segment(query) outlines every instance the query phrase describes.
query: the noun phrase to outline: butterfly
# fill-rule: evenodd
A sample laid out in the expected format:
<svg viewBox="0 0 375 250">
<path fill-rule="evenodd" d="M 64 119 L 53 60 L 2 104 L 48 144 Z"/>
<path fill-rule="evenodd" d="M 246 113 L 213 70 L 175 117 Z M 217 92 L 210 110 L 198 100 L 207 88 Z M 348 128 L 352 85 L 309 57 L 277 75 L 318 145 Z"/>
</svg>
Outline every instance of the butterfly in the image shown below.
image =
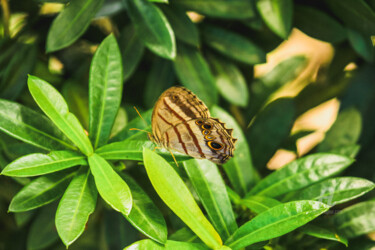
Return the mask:
<svg viewBox="0 0 375 250">
<path fill-rule="evenodd" d="M 224 123 L 217 118 L 211 117 L 207 106 L 194 94 L 189 90 L 183 87 L 171 87 L 161 94 L 154 107 L 151 120 L 152 133 L 149 134 L 149 139 L 164 148 L 169 149 L 200 159 L 207 159 L 217 164 L 223 164 L 229 160 L 233 155 L 236 139 L 232 137 L 233 129 L 227 129 Z"/>
</svg>

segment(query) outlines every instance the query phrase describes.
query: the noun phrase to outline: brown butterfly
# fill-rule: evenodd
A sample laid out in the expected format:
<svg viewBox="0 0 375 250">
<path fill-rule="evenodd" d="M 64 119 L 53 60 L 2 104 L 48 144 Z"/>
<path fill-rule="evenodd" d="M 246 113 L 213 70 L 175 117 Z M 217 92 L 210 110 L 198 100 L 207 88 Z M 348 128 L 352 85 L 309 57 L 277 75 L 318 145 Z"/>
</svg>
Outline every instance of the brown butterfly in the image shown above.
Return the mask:
<svg viewBox="0 0 375 250">
<path fill-rule="evenodd" d="M 229 160 L 233 155 L 235 140 L 232 136 L 233 129 L 227 129 L 224 124 L 219 119 L 210 117 L 209 111 L 205 104 L 194 94 L 189 90 L 183 87 L 171 87 L 162 93 L 155 105 L 152 115 L 152 134 L 149 134 L 150 140 L 165 148 L 174 150 L 181 153 L 200 159 L 207 159 L 218 164 L 222 164 Z"/>
</svg>

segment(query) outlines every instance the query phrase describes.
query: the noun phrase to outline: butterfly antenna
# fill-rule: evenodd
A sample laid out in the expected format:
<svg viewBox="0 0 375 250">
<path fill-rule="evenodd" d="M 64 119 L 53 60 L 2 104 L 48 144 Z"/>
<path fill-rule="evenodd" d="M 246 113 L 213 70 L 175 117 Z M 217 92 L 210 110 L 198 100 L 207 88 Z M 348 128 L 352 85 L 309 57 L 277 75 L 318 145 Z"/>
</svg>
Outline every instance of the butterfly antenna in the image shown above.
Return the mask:
<svg viewBox="0 0 375 250">
<path fill-rule="evenodd" d="M 177 162 L 175 157 L 171 150 L 169 148 L 168 150 L 172 156 L 174 160 L 174 161 L 176 164 L 178 168 L 179 166 L 178 162 Z"/>
<path fill-rule="evenodd" d="M 133 130 L 131 131 L 135 130 L 147 133 L 151 133 L 148 131 L 136 128 L 131 128 L 128 130 Z"/>
<path fill-rule="evenodd" d="M 144 119 L 140 113 L 134 105 L 133 107 L 137 113 L 143 121 L 145 124 L 147 128 L 148 124 Z"/>
</svg>

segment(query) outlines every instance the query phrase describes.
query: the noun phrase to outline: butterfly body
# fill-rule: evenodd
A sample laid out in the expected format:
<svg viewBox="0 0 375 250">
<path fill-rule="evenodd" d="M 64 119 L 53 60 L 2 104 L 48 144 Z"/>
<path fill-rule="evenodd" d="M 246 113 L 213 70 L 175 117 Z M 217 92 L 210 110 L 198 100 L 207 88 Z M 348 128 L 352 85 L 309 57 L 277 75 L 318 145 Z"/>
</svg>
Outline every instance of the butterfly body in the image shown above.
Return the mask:
<svg viewBox="0 0 375 250">
<path fill-rule="evenodd" d="M 210 117 L 209 110 L 201 100 L 188 89 L 181 87 L 171 87 L 164 92 L 159 98 L 155 105 L 152 116 L 152 135 L 150 135 L 150 139 L 162 147 L 174 150 L 178 152 L 186 154 L 199 159 L 209 159 L 215 163 L 222 164 L 229 160 L 233 155 L 235 139 L 232 136 L 232 129 L 227 129 L 224 124 L 219 119 Z"/>
</svg>

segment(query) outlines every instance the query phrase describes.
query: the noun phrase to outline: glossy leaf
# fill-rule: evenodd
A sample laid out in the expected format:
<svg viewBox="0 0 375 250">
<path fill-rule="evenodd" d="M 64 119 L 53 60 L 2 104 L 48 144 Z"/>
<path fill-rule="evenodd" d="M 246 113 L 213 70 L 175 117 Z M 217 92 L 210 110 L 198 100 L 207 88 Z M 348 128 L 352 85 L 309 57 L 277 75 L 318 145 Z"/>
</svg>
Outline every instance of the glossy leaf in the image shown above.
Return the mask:
<svg viewBox="0 0 375 250">
<path fill-rule="evenodd" d="M 95 153 L 88 157 L 88 161 L 90 166 L 91 171 L 94 177 L 96 186 L 101 197 L 115 210 L 120 212 L 125 215 L 129 215 L 131 211 L 132 207 L 132 199 L 131 192 L 128 186 L 124 180 L 116 173 L 107 161 L 97 154 Z"/>
<path fill-rule="evenodd" d="M 357 31 L 352 29 L 348 29 L 348 39 L 351 45 L 356 52 L 364 59 L 370 63 L 374 61 L 374 47 L 370 36 L 365 35 Z"/>
<path fill-rule="evenodd" d="M 329 209 L 329 206 L 319 202 L 311 201 L 297 201 L 295 202 L 291 202 L 275 206 L 257 216 L 239 228 L 225 244 L 235 250 L 262 241 L 278 237 L 287 233 L 305 224 Z"/>
<path fill-rule="evenodd" d="M 346 246 L 348 246 L 348 242 L 347 238 L 340 234 L 340 235 L 332 229 L 318 225 L 311 224 L 307 224 L 299 229 L 299 231 L 311 236 L 323 239 L 340 242 L 344 244 Z"/>
<path fill-rule="evenodd" d="M 233 137 L 238 139 L 235 146 L 234 157 L 224 164 L 223 167 L 227 175 L 232 186 L 238 194 L 243 195 L 249 191 L 252 186 L 259 180 L 259 175 L 254 168 L 252 163 L 252 159 L 248 143 L 242 130 L 242 129 L 233 117 L 228 113 L 218 106 L 214 106 L 211 110 L 211 115 L 214 117 L 218 117 L 221 121 L 225 122 L 227 127 L 233 129 Z"/>
<path fill-rule="evenodd" d="M 273 207 L 281 204 L 281 202 L 271 198 L 263 196 L 249 196 L 247 197 L 246 197 L 239 202 L 239 204 L 244 205 L 252 211 L 257 214 L 259 214 Z"/>
<path fill-rule="evenodd" d="M 334 178 L 323 181 L 308 187 L 302 190 L 295 194 L 292 198 L 294 200 L 314 200 L 322 202 L 330 206 L 332 206 L 343 203 L 356 198 L 374 189 L 375 185 L 374 183 L 368 180 L 360 178 L 354 177 L 337 177 L 339 178 Z"/>
<path fill-rule="evenodd" d="M 52 202 L 56 200 L 61 197 L 69 183 L 70 179 L 74 176 L 75 173 L 64 171 L 63 172 L 55 173 L 37 178 L 21 189 L 13 198 L 9 206 L 9 212 L 21 212 L 31 210 L 43 206 Z"/>
<path fill-rule="evenodd" d="M 65 8 L 55 19 L 52 24 L 48 33 L 46 48 L 47 52 L 52 52 L 61 49 L 70 45 L 78 39 L 86 30 L 90 24 L 91 20 L 95 15 L 96 13 L 101 7 L 104 1 L 105 0 L 75 0 L 70 2 Z"/>
<path fill-rule="evenodd" d="M 327 178 L 342 171 L 352 163 L 353 159 L 344 156 L 325 153 L 320 153 L 307 156 L 291 162 L 286 165 L 282 168 L 269 175 L 257 184 L 247 195 L 254 195 L 254 194 L 272 197 L 276 197 L 291 191 L 297 190 Z"/>
<path fill-rule="evenodd" d="M 168 6 L 161 6 L 162 11 L 166 16 L 169 21 L 174 32 L 176 36 L 176 38 L 190 45 L 197 47 L 200 45 L 200 40 L 197 27 L 189 18 L 184 10 L 179 8 L 175 6 L 172 8 Z"/>
<path fill-rule="evenodd" d="M 136 242 L 129 246 L 123 249 L 126 250 L 143 250 L 147 249 L 160 250 L 166 249 L 167 250 L 179 249 L 184 250 L 204 250 L 208 249 L 203 244 L 195 243 L 184 242 L 178 241 L 168 240 L 164 246 L 157 243 L 153 241 L 148 239 L 144 239 Z"/>
<path fill-rule="evenodd" d="M 144 158 L 144 162 L 147 174 L 155 190 L 167 206 L 188 226 L 189 226 L 206 245 L 211 248 L 217 248 L 221 246 L 222 242 L 220 237 L 213 227 L 203 214 L 186 185 L 175 171 L 165 160 L 150 149 L 145 148 L 143 152 Z"/>
<path fill-rule="evenodd" d="M 209 58 L 209 62 L 212 67 L 213 71 L 216 81 L 216 85 L 218 90 L 223 97 L 229 102 L 235 105 L 243 107 L 247 106 L 248 101 L 249 97 L 249 91 L 247 86 L 246 81 L 239 68 L 233 63 L 220 57 L 211 55 L 207 58 Z"/>
<path fill-rule="evenodd" d="M 365 202 L 362 202 L 355 205 L 349 207 L 336 214 L 333 218 L 334 223 L 338 231 L 346 236 L 346 237 L 351 238 L 368 233 L 375 231 L 375 201 L 369 201 Z"/>
<path fill-rule="evenodd" d="M 115 38 L 113 35 L 109 35 L 99 46 L 93 58 L 90 69 L 89 90 L 89 134 L 94 148 L 100 147 L 108 141 L 115 118 L 121 102 L 123 77 L 122 74 L 122 65 L 120 52 Z"/>
<path fill-rule="evenodd" d="M 294 14 L 294 22 L 296 27 L 306 34 L 317 39 L 331 43 L 335 43 L 342 42 L 347 37 L 345 28 L 336 20 L 332 17 L 326 13 L 315 8 L 307 6 L 301 6 L 297 5 Z M 314 22 L 310 21 L 314 19 Z"/>
<path fill-rule="evenodd" d="M 174 59 L 176 56 L 176 47 L 175 36 L 173 30 L 168 21 L 161 10 L 155 5 L 146 0 L 135 0 L 133 1 L 126 1 L 128 9 L 128 13 L 140 37 L 144 42 L 147 47 L 152 51 L 158 55 L 167 59 Z"/>
<path fill-rule="evenodd" d="M 178 49 L 178 53 L 176 58 L 174 62 L 174 67 L 178 77 L 181 83 L 190 90 L 194 92 L 199 94 L 199 98 L 209 107 L 216 103 L 217 103 L 217 93 L 214 76 L 212 74 L 207 63 L 201 54 L 197 49 L 181 44 L 179 44 Z"/>
<path fill-rule="evenodd" d="M 39 154 L 41 153 L 27 155 L 17 159 L 9 164 L 1 173 L 2 175 L 23 177 L 41 175 L 50 173 L 62 170 L 71 167 L 79 165 L 87 165 L 85 157 L 81 154 L 77 152 L 71 151 L 53 151 L 48 154 Z"/>
<path fill-rule="evenodd" d="M 248 143 L 253 146 L 251 147 L 254 165 L 258 168 L 264 168 L 268 162 L 277 150 L 288 137 L 294 122 L 295 116 L 295 105 L 293 99 L 285 98 L 278 99 L 268 105 L 259 113 L 251 124 L 249 128 Z"/>
<path fill-rule="evenodd" d="M 247 1 L 219 0 L 214 1 L 198 0 L 174 0 L 173 3 L 186 9 L 195 11 L 203 14 L 208 16 L 226 18 L 231 18 L 240 19 L 254 17 L 255 15 L 255 11 L 251 1 Z"/>
<path fill-rule="evenodd" d="M 28 83 L 29 89 L 34 99 L 39 106 L 46 114 L 65 135 L 86 155 L 92 154 L 93 150 L 90 142 L 77 118 L 73 114 L 69 112 L 68 107 L 65 101 L 59 92 L 47 82 L 34 76 L 29 76 Z"/>
<path fill-rule="evenodd" d="M 57 231 L 61 239 L 66 246 L 67 247 L 73 243 L 84 231 L 87 222 L 90 215 L 94 212 L 97 198 L 97 192 L 93 178 L 88 167 L 83 165 L 72 180 L 59 203 L 56 213 L 55 223 Z"/>
<path fill-rule="evenodd" d="M 167 241 L 167 227 L 166 223 L 162 214 L 158 208 L 149 197 L 142 189 L 130 176 L 123 174 L 119 175 L 124 179 L 129 186 L 130 187 L 133 199 L 133 204 L 132 209 L 130 213 L 127 218 L 131 224 L 135 227 L 141 232 L 150 238 L 162 244 Z"/>
<path fill-rule="evenodd" d="M 283 39 L 287 39 L 291 31 L 292 26 L 293 14 L 293 0 L 258 0 L 256 3 L 258 10 L 264 21 L 267 25 L 272 31 Z"/>
<path fill-rule="evenodd" d="M 69 148 L 74 149 L 70 142 L 61 131 L 57 129 L 55 125 L 46 117 L 43 115 L 17 103 L 15 103 L 5 100 L 0 100 L 0 130 L 5 133 L 15 138 L 40 148 L 47 150 L 59 150 Z"/>
<path fill-rule="evenodd" d="M 202 160 L 192 159 L 194 160 L 185 161 L 183 165 L 185 170 L 209 217 L 211 222 L 220 235 L 223 240 L 227 239 L 238 228 L 229 198 L 226 189 L 224 182 L 216 165 L 208 160 Z"/>
<path fill-rule="evenodd" d="M 123 76 L 125 81 L 129 79 L 136 69 L 143 55 L 145 46 L 136 31 L 133 25 L 127 25 L 121 32 L 119 40 L 119 45 L 122 56 L 123 68 Z"/>
<path fill-rule="evenodd" d="M 201 29 L 204 42 L 215 50 L 224 55 L 228 57 L 244 63 L 251 64 L 257 64 L 262 63 L 266 61 L 266 55 L 264 51 L 252 42 L 246 38 L 238 34 L 212 25 L 202 25 Z"/>
</svg>

